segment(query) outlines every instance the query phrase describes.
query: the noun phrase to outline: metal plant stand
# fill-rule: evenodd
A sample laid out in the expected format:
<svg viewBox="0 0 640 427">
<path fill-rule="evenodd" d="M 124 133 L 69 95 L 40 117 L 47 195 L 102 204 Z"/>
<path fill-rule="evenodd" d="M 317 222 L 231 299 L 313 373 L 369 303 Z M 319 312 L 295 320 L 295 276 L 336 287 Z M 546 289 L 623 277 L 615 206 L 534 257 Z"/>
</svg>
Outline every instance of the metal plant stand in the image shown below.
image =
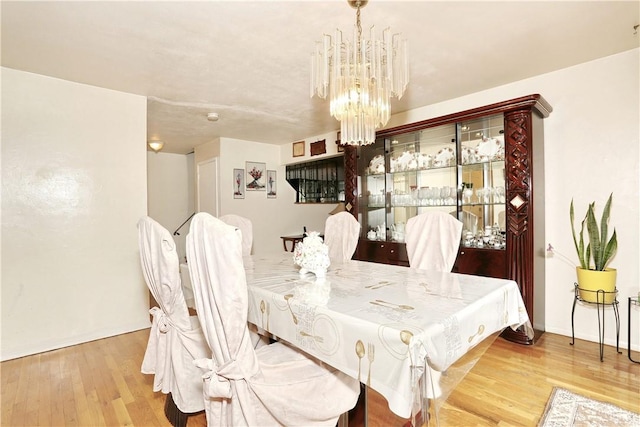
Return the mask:
<svg viewBox="0 0 640 427">
<path fill-rule="evenodd" d="M 598 317 L 599 346 L 601 363 L 603 361 L 604 341 L 604 312 L 605 306 L 610 305 L 613 307 L 616 323 L 616 350 L 619 354 L 623 353 L 619 349 L 620 318 L 618 309 L 617 290 L 616 288 L 613 292 L 606 292 L 601 289 L 595 291 L 579 288 L 578 284 L 574 282 L 574 287 L 575 293 L 572 311 L 571 321 L 572 331 L 572 340 L 571 345 L 574 345 L 575 341 L 574 328 L 574 316 L 576 304 L 579 301 L 589 304 L 595 304 L 597 309 Z M 588 301 L 585 300 L 580 297 L 580 292 L 591 292 L 596 294 L 596 302 Z M 606 302 L 606 296 L 614 293 L 614 299 L 610 302 Z"/>
<path fill-rule="evenodd" d="M 628 300 L 628 356 L 629 360 L 635 363 L 640 363 L 640 361 L 634 360 L 631 356 L 631 308 L 632 304 L 640 306 L 640 295 L 637 297 L 629 297 Z"/>
</svg>

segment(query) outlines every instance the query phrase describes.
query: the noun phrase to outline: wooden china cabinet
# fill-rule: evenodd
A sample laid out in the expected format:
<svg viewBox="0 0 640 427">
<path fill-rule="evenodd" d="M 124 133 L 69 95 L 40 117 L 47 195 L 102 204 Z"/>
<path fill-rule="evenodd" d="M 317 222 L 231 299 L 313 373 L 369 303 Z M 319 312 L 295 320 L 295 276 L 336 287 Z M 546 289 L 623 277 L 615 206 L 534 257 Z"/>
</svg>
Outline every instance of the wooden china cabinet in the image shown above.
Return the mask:
<svg viewBox="0 0 640 427">
<path fill-rule="evenodd" d="M 544 324 L 544 261 L 535 259 L 534 248 L 544 248 L 544 196 L 543 121 L 553 109 L 540 95 L 535 94 L 377 132 L 375 144 L 359 148 L 345 147 L 345 201 L 347 208 L 362 224 L 360 240 L 354 258 L 367 261 L 409 266 L 404 237 L 404 225 L 410 217 L 429 211 L 442 210 L 455 216 L 464 223 L 461 245 L 453 272 L 511 279 L 518 282 L 532 325 Z M 508 329 L 503 332 L 503 338 L 523 344 L 533 344 L 523 330 L 513 331 Z"/>
</svg>

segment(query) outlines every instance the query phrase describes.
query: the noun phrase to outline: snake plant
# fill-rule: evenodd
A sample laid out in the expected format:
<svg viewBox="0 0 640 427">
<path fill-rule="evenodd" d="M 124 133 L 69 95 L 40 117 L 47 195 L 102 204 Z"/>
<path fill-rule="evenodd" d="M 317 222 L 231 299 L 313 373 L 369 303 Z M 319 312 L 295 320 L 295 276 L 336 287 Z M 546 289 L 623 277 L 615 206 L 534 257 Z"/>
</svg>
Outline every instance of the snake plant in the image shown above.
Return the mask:
<svg viewBox="0 0 640 427">
<path fill-rule="evenodd" d="M 582 222 L 579 237 L 577 239 L 574 224 L 574 206 L 572 198 L 570 208 L 570 218 L 574 243 L 580 263 L 580 268 L 600 271 L 604 271 L 607 265 L 616 252 L 617 248 L 617 237 L 615 227 L 611 238 L 607 241 L 609 219 L 613 194 L 611 193 L 605 206 L 600 222 L 599 227 L 595 215 L 595 202 L 590 203 L 587 212 Z M 584 230 L 586 225 L 588 242 L 585 248 Z M 593 264 L 590 263 L 593 258 Z"/>
</svg>

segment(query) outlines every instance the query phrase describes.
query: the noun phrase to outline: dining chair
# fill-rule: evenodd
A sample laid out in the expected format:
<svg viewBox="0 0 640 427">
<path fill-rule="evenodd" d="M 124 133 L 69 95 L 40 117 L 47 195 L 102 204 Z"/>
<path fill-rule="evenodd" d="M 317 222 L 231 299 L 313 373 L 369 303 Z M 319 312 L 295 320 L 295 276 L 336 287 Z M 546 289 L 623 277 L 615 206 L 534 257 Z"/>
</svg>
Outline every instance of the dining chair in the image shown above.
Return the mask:
<svg viewBox="0 0 640 427">
<path fill-rule="evenodd" d="M 463 223 L 448 213 L 440 211 L 434 211 L 421 214 L 410 218 L 407 222 L 405 228 L 405 240 L 410 267 L 434 270 L 444 272 L 451 272 L 456 259 L 462 233 Z M 440 397 L 442 393 L 441 379 L 443 374 L 431 368 L 425 364 L 426 381 L 425 385 L 427 398 L 434 399 Z"/>
<path fill-rule="evenodd" d="M 219 219 L 225 223 L 239 228 L 242 234 L 242 252 L 243 256 L 251 255 L 253 240 L 252 222 L 247 218 L 234 214 L 227 214 L 219 217 Z"/>
<path fill-rule="evenodd" d="M 227 224 L 235 227 L 240 230 L 242 237 L 242 255 L 247 256 L 251 255 L 253 238 L 252 223 L 248 218 L 233 214 L 227 214 L 219 217 L 220 220 Z M 262 345 L 268 344 L 270 340 L 269 334 L 265 331 L 256 327 L 255 325 L 249 324 L 251 338 L 254 348 L 256 348 Z"/>
<path fill-rule="evenodd" d="M 252 347 L 247 326 L 248 304 L 248 290 L 243 263 L 240 232 L 235 228 L 206 213 L 198 213 L 193 219 L 187 239 L 187 252 L 197 311 L 210 351 L 209 356 L 195 362 L 203 370 L 205 406 L 208 426 L 261 426 L 276 425 L 299 426 L 335 426 L 339 416 L 355 406 L 359 393 L 358 381 L 279 341 L 256 349 Z"/>
<path fill-rule="evenodd" d="M 420 214 L 409 219 L 405 227 L 405 241 L 410 267 L 446 272 L 450 272 L 454 265 L 459 247 L 463 225 L 462 222 L 445 212 L 438 211 Z"/>
<path fill-rule="evenodd" d="M 148 287 L 158 305 L 150 309 L 152 324 L 148 341 L 141 368 L 143 374 L 154 374 L 153 391 L 167 394 L 165 402 L 165 414 L 173 426 L 185 426 L 189 415 L 204 411 L 204 405 L 201 374 L 193 361 L 207 356 L 209 350 L 197 317 L 189 315 L 182 289 L 179 268 L 179 259 L 174 241 L 168 230 L 148 216 L 143 216 L 138 223 L 139 249 L 143 274 Z"/>
<path fill-rule="evenodd" d="M 328 217 L 325 222 L 324 237 L 324 242 L 329 248 L 329 257 L 332 259 L 339 259 L 348 260 L 352 258 L 356 249 L 360 232 L 361 226 L 352 214 L 346 211 L 342 211 Z"/>
</svg>

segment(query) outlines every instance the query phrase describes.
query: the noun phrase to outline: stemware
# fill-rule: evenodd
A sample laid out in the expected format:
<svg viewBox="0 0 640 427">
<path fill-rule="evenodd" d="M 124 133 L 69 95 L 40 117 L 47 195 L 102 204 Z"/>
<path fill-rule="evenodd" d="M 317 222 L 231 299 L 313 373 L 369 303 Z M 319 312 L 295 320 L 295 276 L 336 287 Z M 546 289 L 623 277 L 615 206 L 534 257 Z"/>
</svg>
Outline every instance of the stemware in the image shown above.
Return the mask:
<svg viewBox="0 0 640 427">
<path fill-rule="evenodd" d="M 473 189 L 468 187 L 465 187 L 463 190 L 463 200 L 464 204 L 471 204 L 471 199 L 473 195 Z"/>
</svg>

